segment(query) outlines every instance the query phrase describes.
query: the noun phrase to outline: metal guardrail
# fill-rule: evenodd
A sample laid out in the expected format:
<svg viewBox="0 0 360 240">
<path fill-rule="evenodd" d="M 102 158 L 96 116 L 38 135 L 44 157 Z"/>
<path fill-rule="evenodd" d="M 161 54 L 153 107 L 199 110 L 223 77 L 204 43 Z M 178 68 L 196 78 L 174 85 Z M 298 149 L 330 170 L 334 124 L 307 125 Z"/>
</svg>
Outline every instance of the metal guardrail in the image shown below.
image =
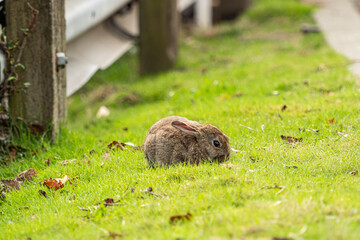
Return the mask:
<svg viewBox="0 0 360 240">
<path fill-rule="evenodd" d="M 108 18 L 132 1 L 130 0 L 65 0 L 66 33 L 68 62 L 67 69 L 67 96 L 71 95 L 85 84 L 98 69 L 105 69 L 130 49 L 133 45 L 133 41 L 129 39 L 119 37 L 119 35 L 110 30 L 105 23 Z M 178 0 L 178 9 L 180 12 L 195 4 L 195 17 L 198 27 L 204 29 L 211 26 L 211 17 L 212 0 Z M 138 34 L 138 14 L 137 7 L 125 16 L 119 16 L 114 19 L 118 25 L 132 33 Z"/>
</svg>

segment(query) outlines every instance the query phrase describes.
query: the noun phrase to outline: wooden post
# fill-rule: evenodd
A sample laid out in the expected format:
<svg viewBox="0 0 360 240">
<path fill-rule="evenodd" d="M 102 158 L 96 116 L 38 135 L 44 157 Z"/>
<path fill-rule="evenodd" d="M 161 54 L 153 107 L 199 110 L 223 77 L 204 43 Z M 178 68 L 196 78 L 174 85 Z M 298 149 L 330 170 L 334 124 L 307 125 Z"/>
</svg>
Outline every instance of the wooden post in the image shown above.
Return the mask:
<svg viewBox="0 0 360 240">
<path fill-rule="evenodd" d="M 177 57 L 178 43 L 178 33 L 179 19 L 177 11 L 177 0 L 140 0 L 140 10 L 139 8 L 140 19 L 140 74 L 150 74 L 170 69 L 174 64 Z"/>
<path fill-rule="evenodd" d="M 53 140 L 58 130 L 61 121 L 66 118 L 66 76 L 65 68 L 58 66 L 57 52 L 65 52 L 65 15 L 64 0 L 11 0 L 6 2 L 6 17 L 7 27 L 6 29 L 8 41 L 15 40 L 21 40 L 24 34 L 22 30 L 28 28 L 34 16 L 31 7 L 39 11 L 33 30 L 28 35 L 20 62 L 25 66 L 24 70 L 17 68 L 18 78 L 16 82 L 16 92 L 10 96 L 9 105 L 10 116 L 13 124 L 20 118 L 29 126 L 34 125 L 41 129 L 50 130 Z M 29 87 L 23 92 L 24 83 L 30 83 Z"/>
</svg>

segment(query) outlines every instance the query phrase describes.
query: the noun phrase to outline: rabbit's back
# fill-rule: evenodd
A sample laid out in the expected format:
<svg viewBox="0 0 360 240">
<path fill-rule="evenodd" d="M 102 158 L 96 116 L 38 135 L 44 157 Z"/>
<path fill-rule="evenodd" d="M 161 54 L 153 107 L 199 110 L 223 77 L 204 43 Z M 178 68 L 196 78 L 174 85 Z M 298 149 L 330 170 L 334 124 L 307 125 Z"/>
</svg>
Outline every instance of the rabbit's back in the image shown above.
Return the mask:
<svg viewBox="0 0 360 240">
<path fill-rule="evenodd" d="M 170 131 L 173 131 L 173 126 L 172 128 L 171 123 L 174 121 L 178 121 L 187 122 L 187 123 L 200 128 L 201 124 L 195 121 L 188 120 L 187 118 L 178 116 L 170 116 L 162 119 L 161 119 L 151 126 L 151 127 L 148 132 L 148 134 L 154 134 L 158 132 L 159 131 L 167 131 L 167 129 L 170 129 Z"/>
<path fill-rule="evenodd" d="M 187 158 L 189 158 L 188 154 L 190 149 L 189 148 L 189 143 L 192 143 L 196 141 L 195 137 L 184 133 L 178 130 L 171 125 L 172 122 L 177 121 L 181 121 L 190 124 L 195 127 L 203 126 L 195 121 L 191 121 L 186 118 L 177 116 L 169 116 L 161 119 L 153 125 L 151 127 L 149 130 L 144 143 L 144 150 L 145 156 L 148 162 L 151 166 L 158 165 L 168 165 L 175 164 L 183 162 Z"/>
</svg>

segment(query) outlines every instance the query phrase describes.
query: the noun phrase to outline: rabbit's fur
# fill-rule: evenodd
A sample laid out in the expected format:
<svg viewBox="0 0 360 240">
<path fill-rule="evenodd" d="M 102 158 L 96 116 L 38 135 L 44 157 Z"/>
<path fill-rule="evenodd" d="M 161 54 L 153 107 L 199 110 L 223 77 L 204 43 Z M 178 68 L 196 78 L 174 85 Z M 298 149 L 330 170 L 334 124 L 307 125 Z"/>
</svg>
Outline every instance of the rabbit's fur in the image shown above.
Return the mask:
<svg viewBox="0 0 360 240">
<path fill-rule="evenodd" d="M 143 146 L 146 159 L 151 167 L 160 166 L 166 166 L 184 163 L 197 164 L 207 160 L 212 161 L 223 162 L 227 160 L 230 156 L 231 149 L 229 143 L 229 139 L 221 130 L 214 126 L 209 124 L 203 125 L 195 121 L 191 121 L 183 117 L 175 116 L 171 116 L 162 119 L 155 123 L 149 130 Z"/>
</svg>

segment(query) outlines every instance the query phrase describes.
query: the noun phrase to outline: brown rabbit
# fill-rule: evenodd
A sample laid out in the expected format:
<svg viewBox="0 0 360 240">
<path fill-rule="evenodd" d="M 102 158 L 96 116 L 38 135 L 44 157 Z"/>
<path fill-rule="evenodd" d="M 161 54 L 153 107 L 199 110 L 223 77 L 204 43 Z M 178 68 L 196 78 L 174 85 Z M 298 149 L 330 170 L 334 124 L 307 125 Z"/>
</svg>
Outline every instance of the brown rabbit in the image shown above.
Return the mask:
<svg viewBox="0 0 360 240">
<path fill-rule="evenodd" d="M 144 153 L 149 165 L 152 167 L 159 166 L 165 166 L 179 164 L 183 163 L 198 164 L 203 161 L 209 160 L 211 161 L 224 162 L 229 158 L 231 150 L 228 138 L 223 132 L 216 127 L 210 124 L 202 125 L 195 121 L 191 121 L 183 117 L 175 116 L 171 116 L 162 119 L 155 123 L 149 130 L 144 143 Z"/>
</svg>

